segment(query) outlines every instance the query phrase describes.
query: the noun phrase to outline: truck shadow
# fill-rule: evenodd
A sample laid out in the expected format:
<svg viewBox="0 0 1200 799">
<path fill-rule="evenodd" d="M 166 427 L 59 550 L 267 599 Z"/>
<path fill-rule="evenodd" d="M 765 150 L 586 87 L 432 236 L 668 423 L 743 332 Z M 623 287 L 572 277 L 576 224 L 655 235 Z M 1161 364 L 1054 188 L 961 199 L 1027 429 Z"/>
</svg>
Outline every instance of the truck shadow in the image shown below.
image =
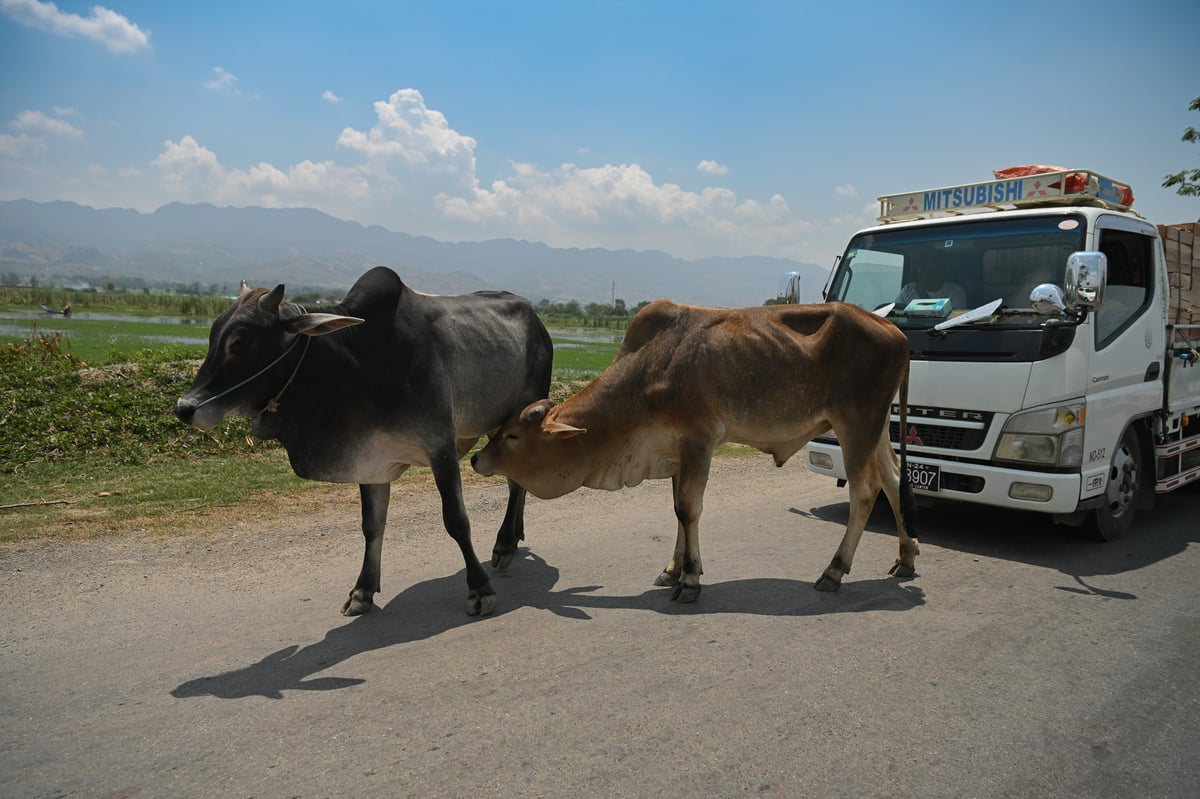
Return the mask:
<svg viewBox="0 0 1200 799">
<path fill-rule="evenodd" d="M 556 589 L 560 570 L 524 548 L 509 570 L 493 573 L 502 606 L 493 619 L 527 608 L 549 611 L 564 618 L 586 621 L 592 618 L 589 611 L 634 610 L 676 615 L 731 613 L 777 616 L 811 616 L 851 612 L 911 610 L 926 603 L 923 590 L 896 578 L 850 581 L 834 595 L 815 591 L 811 582 L 779 579 L 747 579 L 707 584 L 698 603 L 683 605 L 669 601 L 670 588 L 650 588 L 637 594 L 617 595 L 599 593 L 604 586 L 588 585 Z M 268 654 L 253 664 L 238 669 L 185 681 L 170 692 L 175 698 L 212 697 L 230 699 L 258 696 L 280 700 L 286 691 L 330 691 L 362 684 L 365 679 L 313 676 L 359 654 L 431 638 L 465 625 L 489 623 L 466 616 L 463 606 L 464 572 L 411 585 L 391 599 L 385 606 L 329 630 L 322 640 L 305 646 L 293 645 Z"/>
<path fill-rule="evenodd" d="M 1140 569 L 1181 553 L 1191 544 L 1200 543 L 1200 526 L 1195 523 L 1196 488 L 1190 488 L 1156 498 L 1155 510 L 1139 510 L 1131 531 L 1122 539 L 1109 543 L 1087 540 L 1077 528 L 1054 524 L 1048 515 L 945 501 L 919 511 L 917 525 L 920 542 L 981 557 L 1025 563 L 1058 571 L 1074 579 L 1076 586 L 1061 586 L 1061 590 L 1116 598 L 1133 599 L 1133 595 L 1092 587 L 1085 578 L 1119 574 Z M 867 524 L 867 532 L 895 536 L 895 525 L 890 508 L 881 495 Z M 803 511 L 793 508 L 793 513 L 844 525 L 849 515 L 848 503 L 837 503 Z"/>
</svg>

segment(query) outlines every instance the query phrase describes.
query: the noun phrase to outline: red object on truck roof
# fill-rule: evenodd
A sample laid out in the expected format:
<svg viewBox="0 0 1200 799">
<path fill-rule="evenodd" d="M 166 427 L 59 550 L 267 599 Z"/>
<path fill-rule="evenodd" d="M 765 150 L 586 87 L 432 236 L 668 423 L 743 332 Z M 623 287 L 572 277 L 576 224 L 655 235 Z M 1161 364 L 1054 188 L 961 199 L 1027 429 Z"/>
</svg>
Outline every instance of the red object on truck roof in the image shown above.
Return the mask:
<svg viewBox="0 0 1200 799">
<path fill-rule="evenodd" d="M 1061 172 L 1068 172 L 1067 168 L 1058 166 L 1046 165 L 1020 165 L 993 171 L 994 177 L 998 180 L 1025 177 L 1041 174 Z M 1066 184 L 1062 188 L 1065 193 L 1071 194 L 1082 193 L 1087 189 L 1088 176 L 1081 172 L 1070 172 L 1066 177 Z M 1135 200 L 1132 191 L 1127 185 L 1113 183 L 1119 195 L 1121 204 L 1127 206 L 1131 206 Z M 1059 188 L 1056 182 L 1048 185 Z"/>
</svg>

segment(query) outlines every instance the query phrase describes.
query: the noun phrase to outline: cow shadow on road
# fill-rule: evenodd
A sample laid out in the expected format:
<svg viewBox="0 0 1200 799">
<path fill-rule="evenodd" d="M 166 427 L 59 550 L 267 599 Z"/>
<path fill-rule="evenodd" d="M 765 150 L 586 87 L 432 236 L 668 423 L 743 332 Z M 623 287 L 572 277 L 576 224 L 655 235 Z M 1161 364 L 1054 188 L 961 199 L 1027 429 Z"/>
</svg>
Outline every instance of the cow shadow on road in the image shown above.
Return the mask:
<svg viewBox="0 0 1200 799">
<path fill-rule="evenodd" d="M 588 620 L 592 618 L 590 611 L 635 610 L 670 615 L 708 615 L 726 613 L 782 617 L 799 617 L 851 612 L 910 610 L 926 603 L 923 590 L 905 580 L 889 578 L 847 581 L 837 593 L 825 593 L 814 590 L 812 581 L 775 578 L 748 578 L 704 583 L 699 601 L 692 603 L 677 603 L 670 600 L 671 588 L 649 586 L 654 575 L 647 574 L 647 590 L 629 594 L 602 593 L 604 585 L 586 585 L 555 589 L 554 584 L 539 588 L 521 586 L 513 596 L 522 606 L 544 610 L 565 618 Z M 557 575 L 557 571 L 532 553 L 523 552 L 522 571 L 537 569 L 539 565 Z"/>
<path fill-rule="evenodd" d="M 1194 519 L 1197 490 L 1190 488 L 1157 498 L 1155 510 L 1139 510 L 1132 529 L 1122 540 L 1106 543 L 1087 540 L 1077 528 L 1054 524 L 1050 515 L 945 501 L 920 509 L 917 524 L 920 542 L 979 557 L 1018 562 L 1054 570 L 1071 578 L 1075 585 L 1059 586 L 1060 590 L 1115 599 L 1137 599 L 1133 594 L 1106 590 L 1090 584 L 1091 578 L 1114 575 L 1136 570 L 1174 556 L 1200 541 L 1200 527 Z M 895 525 L 890 507 L 881 495 L 867 523 L 867 532 L 895 536 Z M 792 513 L 845 525 L 849 515 L 849 503 L 836 503 L 804 511 L 793 508 Z"/>
<path fill-rule="evenodd" d="M 923 590 L 894 578 L 848 582 L 835 594 L 816 592 L 811 582 L 781 579 L 743 579 L 705 584 L 700 601 L 691 605 L 670 602 L 670 588 L 651 588 L 628 596 L 600 593 L 605 586 L 591 585 L 558 588 L 559 569 L 525 548 L 509 570 L 493 573 L 502 606 L 495 616 L 475 620 L 464 613 L 465 572 L 414 584 L 396 595 L 385 606 L 329 630 L 322 640 L 305 646 L 292 645 L 273 652 L 246 667 L 185 681 L 170 692 L 176 698 L 210 697 L 233 699 L 255 696 L 282 699 L 285 691 L 327 691 L 363 684 L 365 679 L 314 676 L 359 654 L 435 637 L 456 628 L 476 624 L 527 608 L 545 610 L 564 618 L 588 622 L 597 611 L 630 610 L 676 615 L 731 613 L 776 616 L 813 616 L 833 613 L 910 610 L 926 603 Z"/>
<path fill-rule="evenodd" d="M 188 680 L 171 691 L 172 697 L 183 698 L 207 696 L 230 699 L 259 696 L 281 700 L 284 691 L 321 691 L 341 689 L 364 683 L 364 679 L 313 676 L 358 654 L 433 637 L 458 627 L 479 622 L 465 613 L 465 571 L 457 574 L 413 584 L 397 595 L 382 608 L 375 609 L 330 629 L 322 640 L 304 646 L 292 645 L 271 653 L 251 665 L 214 675 Z M 329 614 L 337 613 L 330 605 Z"/>
</svg>

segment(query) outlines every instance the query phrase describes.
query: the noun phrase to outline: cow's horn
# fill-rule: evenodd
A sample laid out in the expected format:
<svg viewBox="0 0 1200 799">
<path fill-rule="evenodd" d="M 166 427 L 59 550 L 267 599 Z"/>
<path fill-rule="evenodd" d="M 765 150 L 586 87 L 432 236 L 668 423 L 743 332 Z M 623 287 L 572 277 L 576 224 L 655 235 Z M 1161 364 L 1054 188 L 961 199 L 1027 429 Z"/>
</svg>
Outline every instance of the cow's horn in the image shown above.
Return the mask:
<svg viewBox="0 0 1200 799">
<path fill-rule="evenodd" d="M 258 303 L 260 309 L 269 313 L 278 313 L 280 305 L 284 297 L 285 287 L 283 284 L 279 284 L 270 292 L 260 297 Z"/>
<path fill-rule="evenodd" d="M 521 420 L 527 423 L 536 424 L 542 421 L 553 404 L 550 400 L 546 399 L 537 401 L 526 408 L 521 415 Z"/>
</svg>

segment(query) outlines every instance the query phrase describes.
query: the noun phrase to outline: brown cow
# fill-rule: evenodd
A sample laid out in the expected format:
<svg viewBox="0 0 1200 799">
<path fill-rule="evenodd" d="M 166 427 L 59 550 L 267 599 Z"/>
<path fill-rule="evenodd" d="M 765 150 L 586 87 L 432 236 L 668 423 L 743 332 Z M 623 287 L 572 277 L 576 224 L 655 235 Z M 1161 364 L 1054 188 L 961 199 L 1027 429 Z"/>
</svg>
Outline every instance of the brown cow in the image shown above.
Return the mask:
<svg viewBox="0 0 1200 799">
<path fill-rule="evenodd" d="M 913 577 L 918 545 L 914 529 L 915 505 L 906 476 L 906 446 L 902 445 L 899 463 L 888 439 L 889 406 L 899 392 L 901 429 L 905 427 L 909 367 L 907 338 L 892 323 L 852 305 L 833 303 L 729 309 L 691 307 L 660 300 L 648 305 L 632 321 L 614 362 L 579 393 L 559 405 L 541 399 L 507 421 L 471 462 L 482 475 L 503 474 L 543 500 L 559 497 L 582 486 L 613 491 L 652 478 L 671 478 L 678 529 L 674 555 L 654 584 L 675 586 L 672 599 L 695 602 L 700 592 L 701 561 L 698 526 L 713 451 L 724 442 L 742 443 L 771 454 L 780 467 L 813 437 L 834 429 L 843 451 L 851 498 L 847 530 L 834 558 L 815 585 L 818 590 L 836 591 L 851 564 L 871 509 L 881 487 L 892 505 L 899 536 L 899 557 L 889 573 Z"/>
</svg>

